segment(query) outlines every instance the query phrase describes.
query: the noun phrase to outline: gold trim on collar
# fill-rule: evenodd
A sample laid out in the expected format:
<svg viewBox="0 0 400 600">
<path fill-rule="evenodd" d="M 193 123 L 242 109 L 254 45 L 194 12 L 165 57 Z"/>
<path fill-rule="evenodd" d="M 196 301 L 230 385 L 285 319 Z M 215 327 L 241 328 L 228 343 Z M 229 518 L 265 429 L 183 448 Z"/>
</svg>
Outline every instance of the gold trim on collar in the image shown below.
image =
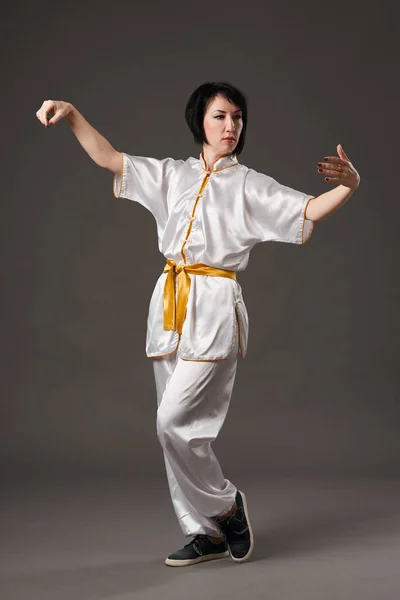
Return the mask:
<svg viewBox="0 0 400 600">
<path fill-rule="evenodd" d="M 227 168 L 235 166 L 239 164 L 235 153 L 230 154 L 222 156 L 213 163 L 211 171 L 207 170 L 203 151 L 201 151 L 200 156 L 200 160 L 202 164 L 202 168 L 204 172 L 210 173 L 214 173 L 219 172 Z M 219 165 L 219 169 L 215 169 L 216 165 Z"/>
</svg>

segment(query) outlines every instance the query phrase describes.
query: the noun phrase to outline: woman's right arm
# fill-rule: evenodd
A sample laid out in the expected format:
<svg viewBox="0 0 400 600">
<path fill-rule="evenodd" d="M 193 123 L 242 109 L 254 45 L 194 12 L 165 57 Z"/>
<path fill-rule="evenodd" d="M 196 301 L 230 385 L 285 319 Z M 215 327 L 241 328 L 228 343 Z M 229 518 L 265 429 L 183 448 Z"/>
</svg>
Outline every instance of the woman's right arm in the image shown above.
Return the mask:
<svg viewBox="0 0 400 600">
<path fill-rule="evenodd" d="M 101 167 L 105 168 L 118 175 L 122 175 L 123 162 L 121 153 L 114 149 L 112 145 L 93 127 L 88 122 L 78 110 L 70 103 L 62 101 L 46 100 L 36 114 L 37 118 L 45 127 L 49 127 L 57 123 L 60 119 L 65 117 L 69 125 L 79 142 L 95 163 Z M 50 112 L 54 113 L 53 116 L 49 117 Z"/>
</svg>

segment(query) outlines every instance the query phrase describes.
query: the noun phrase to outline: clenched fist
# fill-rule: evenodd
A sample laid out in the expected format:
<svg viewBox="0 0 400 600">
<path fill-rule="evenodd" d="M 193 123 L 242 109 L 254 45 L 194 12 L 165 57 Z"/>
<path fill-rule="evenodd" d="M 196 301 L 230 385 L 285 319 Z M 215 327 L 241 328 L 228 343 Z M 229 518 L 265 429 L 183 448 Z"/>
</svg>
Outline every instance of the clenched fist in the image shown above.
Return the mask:
<svg viewBox="0 0 400 600">
<path fill-rule="evenodd" d="M 72 104 L 67 102 L 61 101 L 49 100 L 45 100 L 40 108 L 36 113 L 38 119 L 46 128 L 58 122 L 62 118 L 69 114 L 73 108 Z M 53 114 L 49 120 L 50 113 L 54 113 Z"/>
</svg>

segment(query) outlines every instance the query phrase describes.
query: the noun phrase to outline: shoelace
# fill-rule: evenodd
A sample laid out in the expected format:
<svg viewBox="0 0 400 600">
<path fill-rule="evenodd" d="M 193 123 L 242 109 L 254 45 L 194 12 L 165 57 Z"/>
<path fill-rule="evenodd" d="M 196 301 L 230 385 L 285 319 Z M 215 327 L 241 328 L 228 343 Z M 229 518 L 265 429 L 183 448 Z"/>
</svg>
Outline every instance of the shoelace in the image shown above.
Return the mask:
<svg viewBox="0 0 400 600">
<path fill-rule="evenodd" d="M 204 534 L 196 534 L 192 540 L 187 544 L 183 547 L 185 547 L 189 546 L 198 541 L 202 541 L 208 539 L 208 536 Z"/>
</svg>

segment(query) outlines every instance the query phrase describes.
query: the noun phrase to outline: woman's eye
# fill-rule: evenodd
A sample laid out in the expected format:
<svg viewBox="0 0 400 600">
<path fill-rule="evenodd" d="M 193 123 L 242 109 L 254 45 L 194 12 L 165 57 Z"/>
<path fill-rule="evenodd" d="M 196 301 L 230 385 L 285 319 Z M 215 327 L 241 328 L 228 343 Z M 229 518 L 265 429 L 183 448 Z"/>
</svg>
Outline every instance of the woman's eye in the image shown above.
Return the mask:
<svg viewBox="0 0 400 600">
<path fill-rule="evenodd" d="M 217 119 L 224 118 L 224 116 L 223 115 L 219 115 L 215 117 L 213 117 Z M 240 119 L 243 117 L 240 115 L 236 115 L 236 117 L 235 115 L 236 119 Z"/>
</svg>

